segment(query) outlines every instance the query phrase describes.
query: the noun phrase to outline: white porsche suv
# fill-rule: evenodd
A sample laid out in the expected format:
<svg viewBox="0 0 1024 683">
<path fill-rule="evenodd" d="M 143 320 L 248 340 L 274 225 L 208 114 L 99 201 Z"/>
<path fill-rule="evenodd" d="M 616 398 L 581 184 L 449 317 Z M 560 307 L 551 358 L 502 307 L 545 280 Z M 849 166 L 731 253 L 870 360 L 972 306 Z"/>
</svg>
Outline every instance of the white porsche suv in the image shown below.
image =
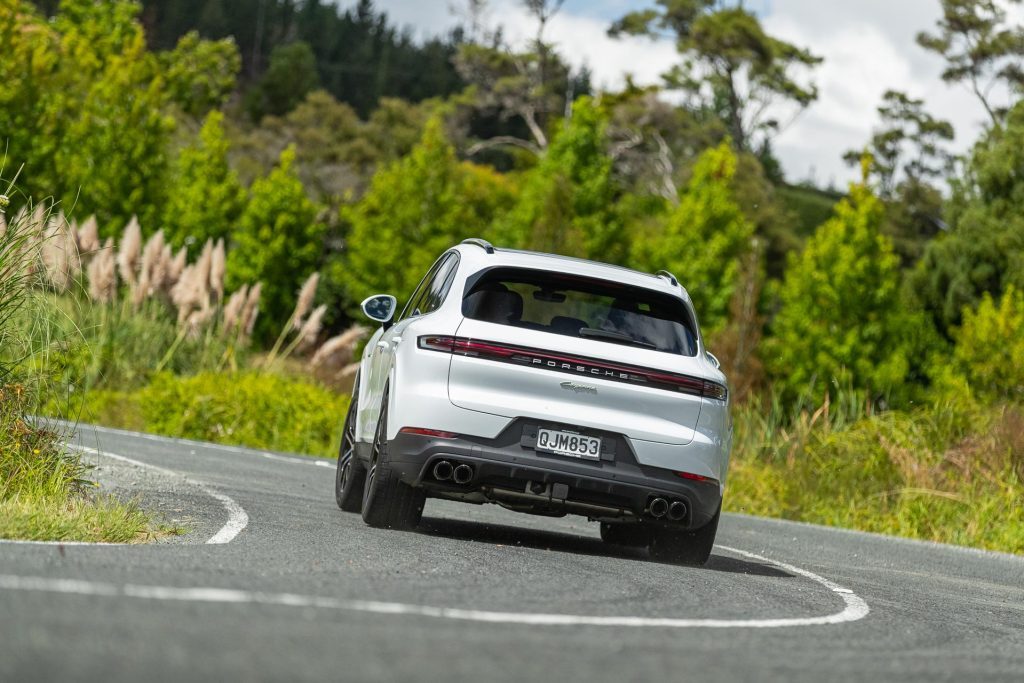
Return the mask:
<svg viewBox="0 0 1024 683">
<path fill-rule="evenodd" d="M 663 271 L 653 275 L 614 266 L 552 255 L 494 248 L 483 240 L 471 239 L 445 252 L 426 274 L 396 320 L 397 299 L 386 294 L 369 297 L 361 304 L 367 316 L 381 325 L 365 347 L 345 424 L 336 477 L 336 499 L 343 511 L 359 512 L 370 526 L 408 529 L 418 525 L 427 496 L 476 504 L 495 503 L 512 510 L 556 517 L 572 513 L 600 522 L 601 536 L 608 543 L 647 546 L 658 559 L 700 565 L 709 557 L 716 533 L 732 443 L 726 380 L 716 359 L 705 350 L 689 295 L 672 274 Z"/>
</svg>

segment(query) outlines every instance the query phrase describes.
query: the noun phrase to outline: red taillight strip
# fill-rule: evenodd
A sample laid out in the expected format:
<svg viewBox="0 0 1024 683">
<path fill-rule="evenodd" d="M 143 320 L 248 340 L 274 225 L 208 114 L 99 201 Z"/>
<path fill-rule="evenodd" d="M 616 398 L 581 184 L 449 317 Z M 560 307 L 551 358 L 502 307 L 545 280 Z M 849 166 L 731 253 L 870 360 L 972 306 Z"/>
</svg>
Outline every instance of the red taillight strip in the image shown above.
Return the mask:
<svg viewBox="0 0 1024 683">
<path fill-rule="evenodd" d="M 717 480 L 705 476 L 687 472 L 675 471 L 674 474 L 679 477 L 682 478 L 699 482 L 717 483 Z"/>
<path fill-rule="evenodd" d="M 459 337 L 427 335 L 419 337 L 418 344 L 420 348 L 522 364 L 575 374 L 582 374 L 620 382 L 643 383 L 660 388 L 669 388 L 689 394 L 723 400 L 727 399 L 727 389 L 720 384 L 698 378 L 584 357 L 567 356 L 538 349 Z"/>
</svg>

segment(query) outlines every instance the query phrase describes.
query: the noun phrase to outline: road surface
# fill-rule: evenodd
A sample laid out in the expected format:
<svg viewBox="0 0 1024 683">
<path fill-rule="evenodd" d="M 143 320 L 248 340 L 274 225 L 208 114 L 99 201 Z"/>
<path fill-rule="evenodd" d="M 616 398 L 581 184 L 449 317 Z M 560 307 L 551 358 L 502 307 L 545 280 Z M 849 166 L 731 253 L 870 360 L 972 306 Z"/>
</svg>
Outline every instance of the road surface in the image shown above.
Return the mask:
<svg viewBox="0 0 1024 683">
<path fill-rule="evenodd" d="M 190 534 L 153 544 L 118 547 L 0 542 L 0 681 L 318 680 L 657 681 L 1024 680 L 1024 558 L 744 516 L 723 515 L 715 553 L 706 568 L 686 568 L 652 562 L 643 551 L 607 547 L 583 518 L 547 519 L 514 514 L 501 509 L 428 501 L 420 531 L 376 531 L 335 507 L 332 462 L 83 427 L 76 438 L 103 484 L 140 496 L 143 503 L 188 526 Z"/>
</svg>

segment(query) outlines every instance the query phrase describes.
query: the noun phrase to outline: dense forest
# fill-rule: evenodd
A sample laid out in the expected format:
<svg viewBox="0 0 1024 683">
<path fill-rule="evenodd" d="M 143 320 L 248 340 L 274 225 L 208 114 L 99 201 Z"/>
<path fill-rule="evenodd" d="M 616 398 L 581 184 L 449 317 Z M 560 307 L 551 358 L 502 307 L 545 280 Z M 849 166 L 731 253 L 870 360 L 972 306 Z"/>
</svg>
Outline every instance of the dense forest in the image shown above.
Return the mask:
<svg viewBox="0 0 1024 683">
<path fill-rule="evenodd" d="M 255 349 L 303 348 L 282 340 L 302 299 L 297 284 L 314 274 L 320 341 L 358 321 L 358 301 L 379 291 L 405 298 L 436 255 L 465 237 L 616 263 L 648 271 L 670 269 L 689 288 L 710 347 L 723 360 L 737 405 L 770 422 L 745 428 L 747 454 L 790 453 L 813 447 L 793 425 L 803 425 L 830 447 L 820 421 L 867 418 L 870 429 L 896 429 L 898 410 L 925 421 L 915 410 L 953 411 L 955 427 L 916 447 L 941 458 L 962 456 L 974 424 L 1005 424 L 1024 392 L 1024 28 L 1011 22 L 1003 4 L 986 0 L 934 0 L 943 10 L 936 25 L 919 27 L 918 46 L 945 60 L 944 80 L 978 100 L 988 124 L 962 159 L 948 152 L 956 130 L 909 93 L 885 91 L 872 135 L 853 150 L 834 150 L 857 170 L 858 181 L 841 191 L 788 183 L 771 149 L 782 123 L 818 101 L 822 57 L 772 35 L 744 4 L 714 0 L 655 0 L 609 24 L 609 36 L 669 36 L 679 55 L 660 85 L 597 91 L 586 71 L 572 69 L 546 31 L 563 0 L 521 0 L 536 29 L 528 42 L 511 45 L 478 0 L 459 3 L 460 29 L 422 42 L 367 0 L 336 5 L 322 0 L 0 1 L 0 136 L 6 141 L 5 182 L 15 177 L 8 215 L 25 215 L 34 200 L 96 230 L 97 240 L 148 241 L 198 267 L 223 256 L 223 279 L 212 301 L 243 291 L 262 293 L 251 333 Z M 937 479 L 915 487 L 897 452 L 924 431 L 868 441 L 887 444 L 885 475 L 860 469 L 857 476 L 890 478 L 909 489 L 942 488 L 952 465 L 928 465 Z M 770 507 L 801 493 L 795 475 L 785 491 L 748 490 L 747 499 Z M 1000 467 L 1024 469 L 1024 444 L 998 444 Z M 220 316 L 202 305 L 179 316 L 195 332 Z M 880 503 L 901 515 L 920 501 L 897 497 Z M 136 292 L 134 265 L 123 270 L 121 284 Z M 946 401 L 965 396 L 979 403 L 953 410 Z M 758 481 L 767 481 L 778 462 L 769 457 Z M 117 279 L 101 301 L 118 300 Z M 801 515 L 796 501 L 779 514 Z"/>
</svg>

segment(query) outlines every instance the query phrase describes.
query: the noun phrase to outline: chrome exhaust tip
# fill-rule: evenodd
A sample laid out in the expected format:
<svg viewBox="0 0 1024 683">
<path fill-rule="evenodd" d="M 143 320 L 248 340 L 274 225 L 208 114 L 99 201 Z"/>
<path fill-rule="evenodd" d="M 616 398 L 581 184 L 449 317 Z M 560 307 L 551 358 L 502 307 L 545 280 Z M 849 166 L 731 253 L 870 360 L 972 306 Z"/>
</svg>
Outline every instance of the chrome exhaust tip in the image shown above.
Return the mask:
<svg viewBox="0 0 1024 683">
<path fill-rule="evenodd" d="M 667 500 L 663 498 L 656 498 L 649 504 L 648 513 L 655 518 L 662 518 L 668 513 L 670 506 Z"/>
<path fill-rule="evenodd" d="M 449 461 L 441 460 L 434 465 L 433 472 L 433 477 L 439 481 L 446 481 L 452 478 L 455 468 Z"/>
<path fill-rule="evenodd" d="M 673 521 L 680 521 L 687 515 L 687 507 L 685 503 L 678 501 L 673 501 L 669 507 L 668 512 L 668 518 Z"/>
<path fill-rule="evenodd" d="M 460 464 L 455 467 L 452 475 L 453 479 L 456 484 L 465 484 L 471 481 L 474 475 L 473 468 L 466 464 Z"/>
</svg>

